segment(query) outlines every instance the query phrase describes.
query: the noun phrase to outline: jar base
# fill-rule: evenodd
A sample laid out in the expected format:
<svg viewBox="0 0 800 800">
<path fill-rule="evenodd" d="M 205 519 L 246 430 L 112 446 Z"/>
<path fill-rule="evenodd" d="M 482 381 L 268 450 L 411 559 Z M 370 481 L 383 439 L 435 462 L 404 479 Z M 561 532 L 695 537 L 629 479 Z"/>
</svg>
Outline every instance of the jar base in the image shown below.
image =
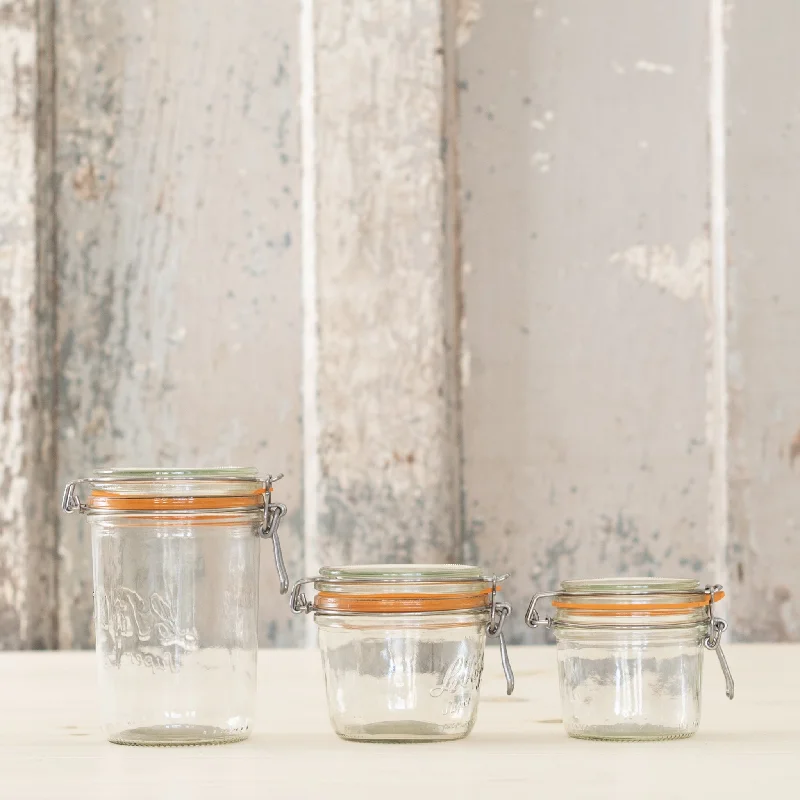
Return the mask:
<svg viewBox="0 0 800 800">
<path fill-rule="evenodd" d="M 429 723 L 413 721 L 403 722 L 385 722 L 350 726 L 336 729 L 337 736 L 349 741 L 399 743 L 405 743 L 447 741 L 462 739 L 470 732 L 471 727 L 465 730 L 447 731 L 444 727 Z"/>
<path fill-rule="evenodd" d="M 140 746 L 186 746 L 215 745 L 239 742 L 248 738 L 250 734 L 250 729 L 240 730 L 233 730 L 220 728 L 213 726 L 191 725 L 164 725 L 134 728 L 109 735 L 108 740 L 113 744 Z"/>
<path fill-rule="evenodd" d="M 566 731 L 571 738 L 600 741 L 631 742 L 662 741 L 683 739 L 692 737 L 696 731 L 667 731 L 656 726 L 649 726 L 633 727 L 622 730 L 610 726 L 606 728 L 600 727 L 594 728 L 590 731 Z"/>
</svg>

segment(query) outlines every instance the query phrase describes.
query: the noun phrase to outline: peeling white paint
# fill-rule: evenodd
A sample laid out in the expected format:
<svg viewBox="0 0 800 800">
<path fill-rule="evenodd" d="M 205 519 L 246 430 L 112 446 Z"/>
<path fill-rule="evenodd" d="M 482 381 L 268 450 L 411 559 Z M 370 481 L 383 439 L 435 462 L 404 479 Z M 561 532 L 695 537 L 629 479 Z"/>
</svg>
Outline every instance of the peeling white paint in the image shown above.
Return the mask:
<svg viewBox="0 0 800 800">
<path fill-rule="evenodd" d="M 708 238 L 704 236 L 698 236 L 690 242 L 685 259 L 682 260 L 677 250 L 671 245 L 635 245 L 623 251 L 612 254 L 609 259 L 609 263 L 622 265 L 626 272 L 632 276 L 661 288 L 678 298 L 687 301 L 695 298 L 708 299 L 710 250 Z"/>
<path fill-rule="evenodd" d="M 626 71 L 624 67 L 620 63 L 616 61 L 611 61 L 611 65 L 614 72 L 619 75 L 625 75 Z"/>
<path fill-rule="evenodd" d="M 459 47 L 463 46 L 471 37 L 474 26 L 481 19 L 481 13 L 480 0 L 458 0 L 457 8 L 456 27 L 456 45 Z"/>
<path fill-rule="evenodd" d="M 635 69 L 638 71 L 650 73 L 658 73 L 666 75 L 673 75 L 675 71 L 674 67 L 669 64 L 661 64 L 643 60 L 638 60 L 635 65 Z"/>
</svg>

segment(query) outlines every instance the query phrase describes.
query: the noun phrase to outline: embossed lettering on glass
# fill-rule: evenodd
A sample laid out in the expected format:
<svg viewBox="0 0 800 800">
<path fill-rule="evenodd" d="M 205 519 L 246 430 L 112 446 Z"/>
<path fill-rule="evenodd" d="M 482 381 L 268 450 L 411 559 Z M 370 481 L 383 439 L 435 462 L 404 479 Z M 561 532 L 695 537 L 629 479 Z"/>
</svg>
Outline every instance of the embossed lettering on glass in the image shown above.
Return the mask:
<svg viewBox="0 0 800 800">
<path fill-rule="evenodd" d="M 273 477 L 262 479 L 253 469 L 225 468 L 209 470 L 102 470 L 90 479 L 69 484 L 64 493 L 63 510 L 87 514 L 91 526 L 93 549 L 96 642 L 104 725 L 111 742 L 147 745 L 223 743 L 245 739 L 251 730 L 255 707 L 260 539 L 271 538 L 282 592 L 289 590 L 276 529 L 286 509 L 272 500 Z"/>
<path fill-rule="evenodd" d="M 313 613 L 317 624 L 331 721 L 335 732 L 347 740 L 420 741 L 456 739 L 466 736 L 476 722 L 486 637 L 498 637 L 509 695 L 514 689 L 502 628 L 511 606 L 498 600 L 500 578 L 484 576 L 478 568 L 464 565 L 367 565 L 320 569 L 319 576 L 296 582 L 290 598 L 294 613 Z M 309 601 L 303 592 L 304 584 L 313 584 L 317 594 Z"/>
<path fill-rule="evenodd" d="M 715 650 L 725 678 L 727 697 L 734 698 L 733 680 L 721 646 L 721 636 L 728 624 L 715 613 L 715 604 L 725 596 L 720 585 L 703 587 L 695 580 L 644 578 L 624 578 L 620 579 L 563 581 L 560 591 L 535 594 L 525 615 L 528 626 L 552 628 L 556 638 L 563 717 L 568 735 L 578 738 L 617 740 L 681 739 L 695 734 L 700 720 L 703 651 Z M 553 618 L 539 616 L 536 603 L 549 597 L 556 612 Z"/>
</svg>

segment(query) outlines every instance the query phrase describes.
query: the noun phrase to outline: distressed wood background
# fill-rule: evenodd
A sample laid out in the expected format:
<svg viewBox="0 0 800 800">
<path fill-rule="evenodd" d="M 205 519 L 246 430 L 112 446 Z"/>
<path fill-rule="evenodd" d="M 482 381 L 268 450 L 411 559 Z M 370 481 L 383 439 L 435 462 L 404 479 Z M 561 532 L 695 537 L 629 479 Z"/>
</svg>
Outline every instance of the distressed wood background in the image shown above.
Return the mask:
<svg viewBox="0 0 800 800">
<path fill-rule="evenodd" d="M 85 522 L 56 513 L 63 483 L 102 466 L 244 464 L 286 474 L 278 495 L 291 509 L 282 537 L 292 578 L 314 573 L 323 562 L 464 560 L 511 573 L 512 641 L 539 642 L 520 622 L 527 597 L 570 576 L 659 573 L 725 582 L 733 636 L 742 640 L 800 639 L 800 511 L 795 500 L 800 462 L 800 283 L 794 214 L 800 195 L 799 7 L 793 1 L 691 0 L 458 0 L 235 0 L 222 6 L 214 0 L 0 0 L 0 563 L 0 648 L 87 647 L 93 640 L 90 542 Z M 270 557 L 263 560 L 262 643 L 302 644 L 305 627 L 278 596 Z"/>
</svg>

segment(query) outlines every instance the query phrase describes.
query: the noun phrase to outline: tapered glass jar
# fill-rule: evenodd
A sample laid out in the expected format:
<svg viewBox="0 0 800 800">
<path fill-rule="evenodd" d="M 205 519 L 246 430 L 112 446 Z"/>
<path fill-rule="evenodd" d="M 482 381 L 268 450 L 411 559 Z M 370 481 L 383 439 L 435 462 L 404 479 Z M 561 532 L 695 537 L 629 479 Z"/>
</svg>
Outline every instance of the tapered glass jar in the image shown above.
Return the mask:
<svg viewBox="0 0 800 800">
<path fill-rule="evenodd" d="M 728 697 L 733 697 L 733 682 L 719 642 L 727 623 L 714 615 L 714 604 L 725 596 L 720 586 L 702 588 L 695 580 L 634 578 L 562 582 L 561 590 L 534 596 L 525 618 L 530 627 L 545 626 L 552 628 L 556 639 L 563 718 L 567 733 L 575 738 L 621 740 L 677 739 L 694 735 L 700 722 L 703 650 L 715 649 L 726 677 Z M 550 596 L 556 612 L 553 618 L 540 618 L 536 609 L 538 599 Z"/>
<path fill-rule="evenodd" d="M 331 723 L 337 734 L 346 739 L 368 741 L 429 741 L 464 738 L 476 722 L 486 635 L 499 637 L 509 695 L 513 689 L 513 679 L 501 630 L 511 606 L 497 600 L 498 578 L 483 576 L 479 568 L 463 565 L 365 565 L 322 569 L 317 577 L 298 582 L 292 592 L 292 609 L 299 614 L 313 612 L 318 629 Z M 301 586 L 312 582 L 318 594 L 307 601 Z"/>
<path fill-rule="evenodd" d="M 63 509 L 87 514 L 92 534 L 96 640 L 104 728 L 110 741 L 121 744 L 156 745 L 223 743 L 245 739 L 251 731 L 255 709 L 260 539 L 271 537 L 283 593 L 289 589 L 276 530 L 286 508 L 271 501 L 272 478 L 261 479 L 253 469 L 224 468 L 211 470 L 103 470 L 66 488 Z"/>
</svg>

